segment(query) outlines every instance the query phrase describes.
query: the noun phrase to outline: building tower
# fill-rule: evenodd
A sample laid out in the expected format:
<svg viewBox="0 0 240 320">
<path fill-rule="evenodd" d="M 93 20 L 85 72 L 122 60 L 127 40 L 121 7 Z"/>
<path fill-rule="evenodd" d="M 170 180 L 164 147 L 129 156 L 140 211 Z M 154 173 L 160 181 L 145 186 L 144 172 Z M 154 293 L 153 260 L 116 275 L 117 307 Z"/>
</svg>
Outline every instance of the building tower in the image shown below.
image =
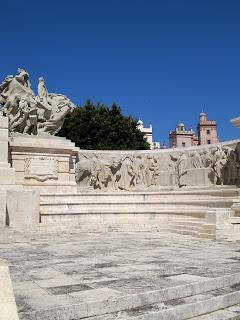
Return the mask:
<svg viewBox="0 0 240 320">
<path fill-rule="evenodd" d="M 211 121 L 207 120 L 207 118 L 206 114 L 202 111 L 200 114 L 197 129 L 198 133 L 199 145 L 210 144 L 218 143 L 219 141 L 217 133 L 217 125 L 216 121 Z"/>
</svg>

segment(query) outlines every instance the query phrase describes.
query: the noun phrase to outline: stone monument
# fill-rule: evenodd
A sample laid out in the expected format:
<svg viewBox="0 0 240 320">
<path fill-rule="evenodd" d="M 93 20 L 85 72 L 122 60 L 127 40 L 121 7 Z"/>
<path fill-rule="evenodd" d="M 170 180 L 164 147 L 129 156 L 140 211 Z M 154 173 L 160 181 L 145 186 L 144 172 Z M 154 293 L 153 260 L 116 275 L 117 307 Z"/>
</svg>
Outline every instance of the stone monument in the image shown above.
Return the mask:
<svg viewBox="0 0 240 320">
<path fill-rule="evenodd" d="M 42 77 L 39 78 L 38 95 L 34 94 L 30 84 L 28 71 L 19 68 L 15 76 L 7 76 L 0 86 L 1 113 L 0 118 L 0 146 L 2 151 L 0 155 L 0 213 L 0 225 L 9 225 L 18 230 L 41 230 L 48 231 L 52 229 L 59 231 L 59 227 L 72 230 L 72 226 L 77 226 L 85 231 L 120 230 L 131 231 L 136 229 L 144 231 L 163 229 L 178 221 L 178 214 L 183 217 L 192 216 L 204 229 L 204 224 L 211 224 L 211 237 L 222 237 L 221 228 L 225 225 L 231 230 L 232 213 L 236 222 L 240 202 L 238 185 L 240 184 L 240 140 L 231 141 L 201 146 L 192 146 L 184 149 L 178 148 L 167 150 L 111 151 L 81 150 L 65 138 L 56 136 L 64 122 L 65 117 L 75 106 L 66 96 L 49 92 Z M 229 197 L 228 202 L 220 196 L 225 192 Z"/>
<path fill-rule="evenodd" d="M 75 106 L 67 97 L 61 94 L 49 93 L 42 77 L 39 78 L 38 91 L 38 95 L 34 94 L 29 81 L 29 75 L 27 71 L 19 68 L 15 76 L 7 76 L 0 86 L 0 102 L 2 106 L 1 112 L 4 117 L 1 117 L 6 124 L 8 117 L 10 134 L 9 145 L 10 156 L 9 160 L 16 173 L 16 184 L 28 187 L 38 187 L 47 190 L 67 190 L 71 191 L 76 186 L 75 179 L 75 161 L 74 144 L 64 138 L 53 136 L 60 130 L 66 115 L 73 110 Z M 8 139 L 8 135 L 6 132 L 5 136 L 6 142 Z"/>
</svg>

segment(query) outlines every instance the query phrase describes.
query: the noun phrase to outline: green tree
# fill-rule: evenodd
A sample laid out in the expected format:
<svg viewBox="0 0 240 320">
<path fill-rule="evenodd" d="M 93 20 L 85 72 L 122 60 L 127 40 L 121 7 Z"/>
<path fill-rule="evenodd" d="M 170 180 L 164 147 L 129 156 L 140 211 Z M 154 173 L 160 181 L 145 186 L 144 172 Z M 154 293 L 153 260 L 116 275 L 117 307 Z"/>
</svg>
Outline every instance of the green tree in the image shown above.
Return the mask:
<svg viewBox="0 0 240 320">
<path fill-rule="evenodd" d="M 146 141 L 142 132 L 137 127 L 137 120 L 132 118 L 131 116 L 126 116 L 122 115 L 120 107 L 115 104 L 113 104 L 111 108 L 99 103 L 95 106 L 89 99 L 82 107 L 76 107 L 66 118 L 63 126 L 58 135 L 63 136 L 69 139 L 82 149 L 101 150 L 146 150 L 150 148 L 149 144 Z"/>
</svg>

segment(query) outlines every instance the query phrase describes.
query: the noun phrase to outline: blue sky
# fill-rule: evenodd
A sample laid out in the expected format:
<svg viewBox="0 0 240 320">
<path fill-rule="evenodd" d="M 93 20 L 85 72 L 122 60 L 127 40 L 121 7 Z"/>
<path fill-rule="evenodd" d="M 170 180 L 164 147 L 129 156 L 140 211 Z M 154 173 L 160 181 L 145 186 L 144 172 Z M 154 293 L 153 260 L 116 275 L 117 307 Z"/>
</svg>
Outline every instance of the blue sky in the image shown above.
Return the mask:
<svg viewBox="0 0 240 320">
<path fill-rule="evenodd" d="M 168 143 L 168 131 L 174 129 L 177 122 L 184 122 L 187 127 L 196 126 L 199 114 L 203 108 L 210 120 L 217 120 L 220 139 L 227 140 L 240 137 L 240 130 L 230 124 L 230 119 L 240 115 L 240 1 L 204 0 L 197 1 L 171 0 L 91 0 L 45 1 L 14 0 L 1 2 L 1 31 L 0 76 L 2 80 L 7 74 L 14 74 L 18 66 L 26 68 L 30 74 L 33 88 L 36 92 L 38 76 L 44 76 L 49 91 L 66 94 L 75 104 L 82 104 L 88 97 L 95 102 L 100 101 L 110 105 L 113 101 L 120 105 L 124 113 L 142 119 L 146 125 L 153 124 L 154 140 Z"/>
</svg>

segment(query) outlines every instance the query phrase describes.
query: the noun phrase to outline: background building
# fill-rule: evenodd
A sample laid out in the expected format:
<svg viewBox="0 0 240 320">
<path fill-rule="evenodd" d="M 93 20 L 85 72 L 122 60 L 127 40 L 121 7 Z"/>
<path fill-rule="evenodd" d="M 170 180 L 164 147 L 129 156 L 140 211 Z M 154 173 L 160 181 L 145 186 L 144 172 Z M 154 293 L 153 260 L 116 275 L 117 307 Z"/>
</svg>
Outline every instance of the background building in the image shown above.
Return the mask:
<svg viewBox="0 0 240 320">
<path fill-rule="evenodd" d="M 156 149 L 160 149 L 160 142 L 153 142 L 152 133 L 152 127 L 151 123 L 150 126 L 145 128 L 142 120 L 139 119 L 138 124 L 138 129 L 142 132 L 143 132 L 145 137 L 147 141 L 150 145 L 150 148 L 151 150 Z"/>
<path fill-rule="evenodd" d="M 217 133 L 217 125 L 216 121 L 211 121 L 207 120 L 206 114 L 203 112 L 201 112 L 199 118 L 198 126 L 197 127 L 198 133 L 199 145 L 210 144 L 218 143 L 219 141 Z"/>
<path fill-rule="evenodd" d="M 170 147 L 173 148 L 175 147 L 180 148 L 188 147 L 196 145 L 212 144 L 220 142 L 219 141 L 217 133 L 217 125 L 216 121 L 208 121 L 205 112 L 201 112 L 199 118 L 197 129 L 197 137 L 195 133 L 192 128 L 186 131 L 183 123 L 179 123 L 176 127 L 175 131 L 170 131 L 169 135 L 169 139 Z"/>
<path fill-rule="evenodd" d="M 192 128 L 189 130 L 185 130 L 185 127 L 183 123 L 179 123 L 176 127 L 176 130 L 173 132 L 170 131 L 169 136 L 170 147 L 172 148 L 174 147 L 181 148 L 186 147 L 190 147 L 194 145 L 198 145 L 198 139 L 195 135 L 195 133 Z"/>
</svg>

